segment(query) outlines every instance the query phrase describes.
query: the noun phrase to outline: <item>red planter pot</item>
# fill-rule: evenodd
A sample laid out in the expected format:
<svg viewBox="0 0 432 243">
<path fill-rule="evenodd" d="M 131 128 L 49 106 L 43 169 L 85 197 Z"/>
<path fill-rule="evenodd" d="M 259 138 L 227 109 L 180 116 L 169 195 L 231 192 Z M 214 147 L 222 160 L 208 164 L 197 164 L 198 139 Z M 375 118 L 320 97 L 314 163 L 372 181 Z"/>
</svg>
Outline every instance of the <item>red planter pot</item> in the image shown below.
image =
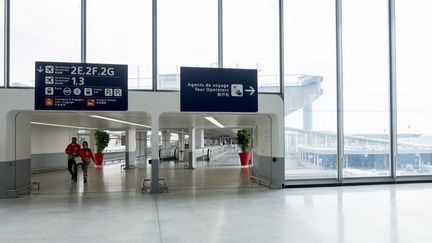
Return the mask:
<svg viewBox="0 0 432 243">
<path fill-rule="evenodd" d="M 239 154 L 240 158 L 241 166 L 248 166 L 250 158 L 250 152 L 242 152 L 240 153 Z"/>
<path fill-rule="evenodd" d="M 95 160 L 95 166 L 98 167 L 102 167 L 103 163 L 104 154 L 100 152 L 98 152 L 94 154 Z"/>
</svg>

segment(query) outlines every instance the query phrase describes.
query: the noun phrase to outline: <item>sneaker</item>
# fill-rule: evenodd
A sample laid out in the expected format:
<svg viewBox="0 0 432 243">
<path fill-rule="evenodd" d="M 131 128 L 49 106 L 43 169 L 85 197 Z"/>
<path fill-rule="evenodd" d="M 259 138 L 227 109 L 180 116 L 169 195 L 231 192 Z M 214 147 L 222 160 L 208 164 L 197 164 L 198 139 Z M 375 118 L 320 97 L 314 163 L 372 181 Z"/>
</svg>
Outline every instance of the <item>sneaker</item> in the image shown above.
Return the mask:
<svg viewBox="0 0 432 243">
<path fill-rule="evenodd" d="M 74 174 L 73 176 L 72 174 L 71 180 L 74 180 L 75 178 Z"/>
<path fill-rule="evenodd" d="M 75 182 L 77 182 L 77 178 L 75 176 L 74 181 Z"/>
<path fill-rule="evenodd" d="M 84 183 L 87 183 L 87 179 L 85 177 L 84 179 Z"/>
</svg>

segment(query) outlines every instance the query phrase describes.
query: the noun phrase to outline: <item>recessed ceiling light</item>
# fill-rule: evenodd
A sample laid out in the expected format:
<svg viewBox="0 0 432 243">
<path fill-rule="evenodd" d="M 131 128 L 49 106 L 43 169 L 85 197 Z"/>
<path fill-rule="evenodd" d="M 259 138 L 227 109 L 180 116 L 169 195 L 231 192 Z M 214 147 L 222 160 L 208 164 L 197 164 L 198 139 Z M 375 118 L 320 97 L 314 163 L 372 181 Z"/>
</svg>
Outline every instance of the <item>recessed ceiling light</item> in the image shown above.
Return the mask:
<svg viewBox="0 0 432 243">
<path fill-rule="evenodd" d="M 99 129 L 97 128 L 86 127 L 76 126 L 60 124 L 45 123 L 39 122 L 30 122 L 31 124 L 38 125 L 50 126 L 59 127 L 71 128 L 80 129 L 97 130 Z"/>
<path fill-rule="evenodd" d="M 205 119 L 206 119 L 212 123 L 220 128 L 225 128 L 225 126 L 224 126 L 218 121 L 214 118 L 212 117 L 205 117 Z"/>
</svg>

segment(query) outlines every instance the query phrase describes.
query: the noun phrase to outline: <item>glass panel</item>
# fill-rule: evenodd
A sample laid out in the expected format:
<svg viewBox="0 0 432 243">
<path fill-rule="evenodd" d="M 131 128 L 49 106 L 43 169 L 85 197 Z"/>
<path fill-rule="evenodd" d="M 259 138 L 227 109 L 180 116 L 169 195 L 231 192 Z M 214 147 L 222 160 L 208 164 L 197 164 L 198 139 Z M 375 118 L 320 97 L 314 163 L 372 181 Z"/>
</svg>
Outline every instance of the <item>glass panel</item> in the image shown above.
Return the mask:
<svg viewBox="0 0 432 243">
<path fill-rule="evenodd" d="M 4 1 L 0 1 L 0 43 L 0 86 L 4 86 L 5 85 L 4 78 Z"/>
<path fill-rule="evenodd" d="M 246 68 L 258 70 L 258 89 L 262 92 L 280 92 L 279 77 L 279 20 L 278 1 L 258 0 L 230 0 L 223 2 L 223 29 L 224 67 L 235 68 Z"/>
<path fill-rule="evenodd" d="M 397 175 L 413 175 L 432 174 L 432 98 L 430 88 L 432 87 L 429 76 L 428 71 L 431 65 L 430 57 L 432 54 L 432 31 L 429 24 L 432 20 L 430 13 L 432 6 L 432 2 L 427 0 L 418 0 L 406 1 L 396 0 L 397 64 L 397 106 L 398 122 L 397 126 L 398 144 L 398 150 L 396 167 Z"/>
<path fill-rule="evenodd" d="M 285 156 L 286 179 L 336 178 L 337 174 L 336 157 L 337 150 L 336 103 L 336 72 L 335 27 L 335 2 L 331 0 L 290 0 L 285 2 L 284 16 L 285 40 L 285 139 L 286 143 Z"/>
<path fill-rule="evenodd" d="M 181 1 L 175 0 L 158 0 L 158 90 L 179 90 L 179 74 L 181 66 L 204 67 L 217 67 L 218 57 L 218 20 L 217 16 L 218 10 L 217 1 L 211 0 L 185 0 Z"/>
<path fill-rule="evenodd" d="M 34 87 L 35 67 L 35 61 L 80 62 L 80 0 L 65 0 L 61 1 L 51 0 L 12 0 L 11 5 L 10 55 L 10 86 L 21 87 Z"/>
<path fill-rule="evenodd" d="M 125 0 L 121 1 L 113 0 L 87 0 L 87 62 L 103 63 L 124 64 L 128 64 L 128 87 L 131 89 L 152 89 L 152 1 L 132 0 Z"/>
<path fill-rule="evenodd" d="M 345 136 L 344 151 L 344 177 L 365 177 L 390 176 L 389 153 L 389 89 L 388 36 L 388 0 L 344 0 L 342 16 L 343 26 L 343 72 L 344 127 Z"/>
</svg>

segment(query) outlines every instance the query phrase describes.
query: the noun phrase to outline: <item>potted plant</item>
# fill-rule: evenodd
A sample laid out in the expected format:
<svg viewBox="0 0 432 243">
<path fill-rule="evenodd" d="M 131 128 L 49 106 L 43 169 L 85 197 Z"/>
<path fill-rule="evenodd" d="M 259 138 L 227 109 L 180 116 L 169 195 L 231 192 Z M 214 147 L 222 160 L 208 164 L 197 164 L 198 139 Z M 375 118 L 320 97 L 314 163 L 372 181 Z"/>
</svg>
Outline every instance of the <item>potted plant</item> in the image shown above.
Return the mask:
<svg viewBox="0 0 432 243">
<path fill-rule="evenodd" d="M 96 131 L 94 136 L 95 138 L 96 147 L 95 160 L 96 166 L 98 167 L 102 166 L 104 154 L 102 153 L 105 148 L 107 147 L 110 140 L 109 134 L 107 132 L 103 131 Z"/>
<path fill-rule="evenodd" d="M 243 166 L 247 166 L 249 162 L 250 158 L 250 153 L 249 151 L 251 147 L 252 143 L 252 135 L 249 131 L 245 129 L 242 129 L 237 132 L 237 141 L 240 146 L 242 152 L 240 153 L 239 153 L 241 165 Z"/>
</svg>

